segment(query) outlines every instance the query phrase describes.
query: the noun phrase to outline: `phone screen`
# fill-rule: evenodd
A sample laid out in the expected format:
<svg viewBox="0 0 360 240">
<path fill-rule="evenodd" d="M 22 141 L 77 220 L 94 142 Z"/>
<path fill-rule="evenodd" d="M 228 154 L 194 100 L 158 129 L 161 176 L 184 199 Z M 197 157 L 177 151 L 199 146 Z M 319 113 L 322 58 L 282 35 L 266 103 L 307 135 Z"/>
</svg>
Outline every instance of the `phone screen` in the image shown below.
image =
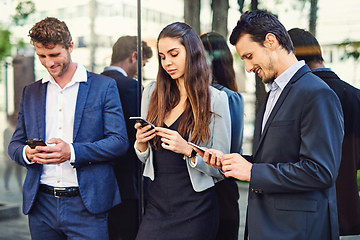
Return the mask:
<svg viewBox="0 0 360 240">
<path fill-rule="evenodd" d="M 147 125 L 149 125 L 153 128 L 155 128 L 155 125 L 154 125 L 145 119 L 141 117 L 129 117 L 130 120 L 135 120 L 139 122 L 140 122 L 143 127 Z"/>
<path fill-rule="evenodd" d="M 34 140 L 28 140 L 27 139 L 26 144 L 30 146 L 30 148 L 34 149 L 36 146 L 46 146 L 46 143 L 42 140 L 36 139 L 32 139 Z"/>
<path fill-rule="evenodd" d="M 207 151 L 203 148 L 191 142 L 188 142 L 188 144 L 198 149 L 203 152 Z M 209 151 L 210 155 L 211 155 L 211 154 Z"/>
</svg>

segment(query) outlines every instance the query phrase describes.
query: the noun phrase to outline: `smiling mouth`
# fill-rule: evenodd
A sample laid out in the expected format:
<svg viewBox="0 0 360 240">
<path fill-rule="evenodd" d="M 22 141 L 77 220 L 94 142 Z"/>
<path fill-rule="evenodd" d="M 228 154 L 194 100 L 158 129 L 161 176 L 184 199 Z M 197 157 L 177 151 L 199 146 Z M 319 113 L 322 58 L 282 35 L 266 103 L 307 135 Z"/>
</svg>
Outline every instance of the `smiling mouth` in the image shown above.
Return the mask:
<svg viewBox="0 0 360 240">
<path fill-rule="evenodd" d="M 258 68 L 253 71 L 253 72 L 259 75 L 259 78 L 262 71 L 262 69 L 260 68 Z"/>
<path fill-rule="evenodd" d="M 51 72 L 52 70 L 52 72 L 57 70 L 59 66 L 53 66 L 49 68 L 48 68 Z"/>
</svg>

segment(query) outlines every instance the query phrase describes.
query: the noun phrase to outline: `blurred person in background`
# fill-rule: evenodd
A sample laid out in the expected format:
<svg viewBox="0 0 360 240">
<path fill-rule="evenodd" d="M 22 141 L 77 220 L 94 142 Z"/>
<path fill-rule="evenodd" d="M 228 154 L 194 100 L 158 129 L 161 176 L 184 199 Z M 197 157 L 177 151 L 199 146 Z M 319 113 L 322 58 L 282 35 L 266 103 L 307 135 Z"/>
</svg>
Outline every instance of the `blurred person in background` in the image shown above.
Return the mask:
<svg viewBox="0 0 360 240">
<path fill-rule="evenodd" d="M 139 116 L 139 90 L 138 81 L 133 78 L 137 77 L 138 66 L 137 51 L 137 36 L 122 36 L 117 40 L 112 49 L 111 65 L 106 67 L 101 74 L 115 79 L 119 93 L 127 129 L 127 132 L 130 146 L 126 154 L 118 159 L 113 166 L 120 192 L 121 198 L 121 204 L 117 205 L 110 210 L 108 218 L 109 236 L 109 240 L 134 240 L 139 226 L 140 204 L 139 174 L 141 163 L 137 157 L 133 148 L 136 138 L 136 130 L 134 127 L 134 122 L 128 118 L 134 116 Z M 153 54 L 151 49 L 146 42 L 142 41 L 142 49 L 143 59 L 142 66 L 145 66 L 146 62 L 151 58 Z M 150 180 L 144 176 L 143 186 L 144 184 L 144 198 L 146 199 L 148 185 Z"/>
<path fill-rule="evenodd" d="M 8 147 L 12 136 L 16 126 L 17 120 L 17 114 L 13 114 L 9 116 L 8 117 L 8 127 L 4 130 L 3 137 L 4 149 L 4 153 L 3 158 L 5 163 L 4 174 L 4 182 L 5 192 L 10 194 L 11 192 L 10 186 L 9 186 L 11 174 L 14 170 L 15 177 L 20 191 L 22 191 L 22 180 L 23 182 L 22 175 L 23 167 L 13 162 L 8 154 Z"/>
<path fill-rule="evenodd" d="M 295 54 L 298 60 L 304 60 L 314 74 L 319 77 L 336 93 L 340 100 L 344 116 L 344 130 L 345 132 L 342 147 L 342 156 L 338 176 L 336 180 L 336 190 L 338 213 L 340 236 L 350 235 L 360 235 L 360 202 L 359 191 L 357 183 L 357 172 L 360 167 L 360 90 L 341 80 L 330 68 L 326 68 L 323 59 L 320 45 L 317 40 L 310 32 L 303 29 L 293 28 L 288 31 L 295 49 Z"/>
<path fill-rule="evenodd" d="M 211 78 L 211 85 L 219 90 L 226 92 L 228 98 L 231 121 L 231 147 L 230 152 L 235 153 L 242 153 L 242 149 L 244 122 L 244 103 L 241 94 L 238 92 L 233 64 L 233 57 L 225 39 L 221 34 L 214 32 L 210 32 L 202 35 L 200 37 L 207 53 L 207 57 L 209 65 L 212 71 Z M 219 204 L 219 213 L 220 217 L 219 222 L 219 228 L 216 239 L 219 240 L 225 239 L 230 240 L 237 240 L 238 238 L 240 216 L 238 203 L 239 195 L 238 187 L 234 178 L 227 178 L 222 181 L 216 183 L 215 188 L 218 196 Z"/>
</svg>

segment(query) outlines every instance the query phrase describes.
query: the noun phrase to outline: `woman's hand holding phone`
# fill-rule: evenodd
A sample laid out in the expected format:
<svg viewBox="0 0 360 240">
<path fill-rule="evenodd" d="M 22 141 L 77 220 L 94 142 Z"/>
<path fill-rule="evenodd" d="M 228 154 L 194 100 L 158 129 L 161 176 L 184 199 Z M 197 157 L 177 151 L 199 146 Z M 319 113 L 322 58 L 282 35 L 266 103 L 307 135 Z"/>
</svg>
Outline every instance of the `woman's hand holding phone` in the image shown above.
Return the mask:
<svg viewBox="0 0 360 240">
<path fill-rule="evenodd" d="M 210 166 L 220 169 L 222 168 L 222 156 L 224 155 L 221 151 L 213 149 L 207 149 L 199 146 L 191 142 L 188 142 L 188 144 L 192 146 L 195 151 L 202 157 L 204 162 Z"/>
<path fill-rule="evenodd" d="M 130 119 L 138 120 L 137 121 L 134 126 L 136 130 L 137 128 L 136 137 L 137 142 L 136 142 L 138 150 L 141 152 L 143 152 L 147 150 L 147 142 L 152 139 L 156 136 L 156 131 L 153 125 L 147 124 L 145 120 L 145 125 L 143 121 L 137 119 L 131 118 Z"/>
</svg>

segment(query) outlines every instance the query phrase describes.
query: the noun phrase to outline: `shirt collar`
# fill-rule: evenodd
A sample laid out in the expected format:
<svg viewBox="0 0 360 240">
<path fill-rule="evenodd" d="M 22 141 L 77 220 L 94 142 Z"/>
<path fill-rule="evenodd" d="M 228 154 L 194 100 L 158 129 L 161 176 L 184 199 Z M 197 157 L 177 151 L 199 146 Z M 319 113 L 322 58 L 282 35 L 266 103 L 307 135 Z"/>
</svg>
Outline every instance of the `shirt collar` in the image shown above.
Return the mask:
<svg viewBox="0 0 360 240">
<path fill-rule="evenodd" d="M 75 63 L 77 66 L 76 70 L 71 80 L 67 85 L 69 85 L 78 82 L 87 82 L 87 73 L 86 69 L 83 65 L 76 63 Z M 47 72 L 45 76 L 43 77 L 42 82 L 43 84 L 47 82 L 56 83 L 53 77 Z"/>
<path fill-rule="evenodd" d="M 104 68 L 104 71 L 108 71 L 112 70 L 117 71 L 121 73 L 125 76 L 127 77 L 128 76 L 126 72 L 121 67 L 115 66 L 108 66 Z"/>
<path fill-rule="evenodd" d="M 267 86 L 270 90 L 276 88 L 277 85 L 282 91 L 284 89 L 287 84 L 290 80 L 301 67 L 305 65 L 305 61 L 302 60 L 297 62 L 284 71 L 284 72 L 275 79 L 274 82 L 270 83 L 267 84 Z"/>
</svg>

